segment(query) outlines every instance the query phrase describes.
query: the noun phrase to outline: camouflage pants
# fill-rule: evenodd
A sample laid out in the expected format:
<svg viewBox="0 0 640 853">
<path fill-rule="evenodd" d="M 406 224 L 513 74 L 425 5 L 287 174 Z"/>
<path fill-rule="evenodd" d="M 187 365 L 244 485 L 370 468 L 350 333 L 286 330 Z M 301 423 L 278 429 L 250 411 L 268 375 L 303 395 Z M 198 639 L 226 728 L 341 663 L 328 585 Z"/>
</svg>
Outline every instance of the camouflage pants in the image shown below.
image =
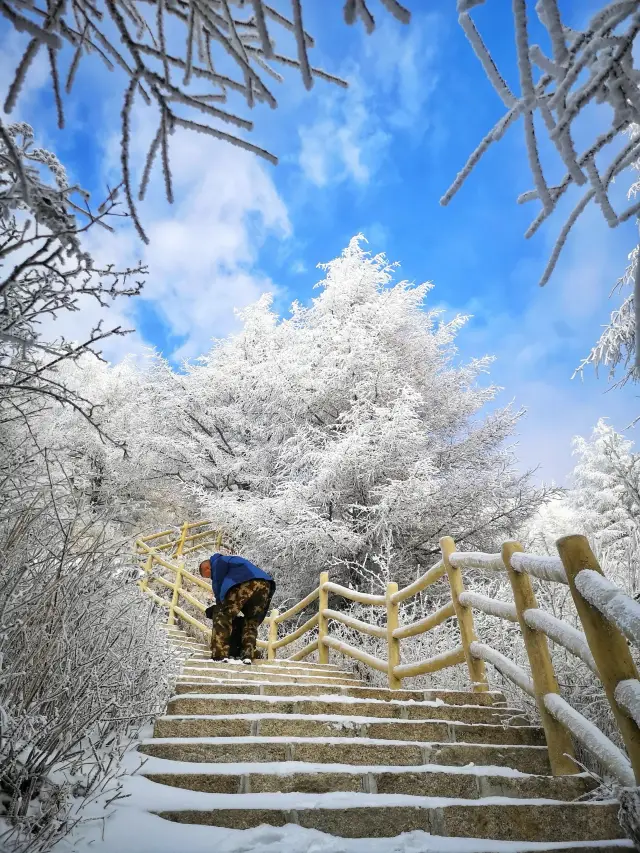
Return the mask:
<svg viewBox="0 0 640 853">
<path fill-rule="evenodd" d="M 266 616 L 272 592 L 271 583 L 262 579 L 255 579 L 240 583 L 230 589 L 220 606 L 213 615 L 213 628 L 211 649 L 213 660 L 229 657 L 231 636 L 234 618 L 242 611 L 244 615 L 241 643 L 241 657 L 253 659 L 255 655 L 258 628 Z"/>
</svg>

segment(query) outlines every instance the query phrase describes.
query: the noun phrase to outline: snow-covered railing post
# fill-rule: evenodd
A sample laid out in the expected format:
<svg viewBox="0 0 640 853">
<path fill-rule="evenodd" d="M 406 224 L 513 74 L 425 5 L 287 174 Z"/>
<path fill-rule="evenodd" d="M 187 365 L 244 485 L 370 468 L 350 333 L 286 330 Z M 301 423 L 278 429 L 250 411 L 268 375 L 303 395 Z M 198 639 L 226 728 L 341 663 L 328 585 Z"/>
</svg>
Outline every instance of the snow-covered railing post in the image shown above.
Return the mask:
<svg viewBox="0 0 640 853">
<path fill-rule="evenodd" d="M 618 703 L 615 696 L 616 688 L 621 682 L 639 677 L 625 638 L 617 626 L 603 616 L 599 610 L 583 597 L 576 585 L 576 579 L 580 572 L 588 570 L 604 575 L 584 535 L 569 535 L 557 540 L 556 545 L 566 573 L 573 599 L 610 705 L 620 729 L 635 776 L 636 784 L 640 784 L 640 728 Z"/>
<path fill-rule="evenodd" d="M 398 603 L 393 601 L 393 597 L 398 591 L 398 584 L 395 582 L 388 582 L 386 590 L 387 626 L 388 662 L 388 684 L 390 689 L 395 690 L 400 689 L 402 685 L 402 680 L 395 673 L 395 669 L 400 663 L 400 639 L 394 637 L 394 632 L 399 626 Z"/>
<path fill-rule="evenodd" d="M 454 567 L 449 559 L 456 549 L 454 540 L 447 536 L 440 539 L 442 558 L 449 580 L 451 595 L 456 617 L 458 621 L 461 638 L 461 642 L 471 681 L 473 692 L 485 692 L 489 690 L 484 661 L 474 656 L 471 651 L 471 644 L 478 640 L 475 630 L 473 615 L 471 608 L 462 604 L 459 597 L 464 591 L 464 586 L 460 569 Z"/>
<path fill-rule="evenodd" d="M 275 647 L 278 637 L 278 619 L 279 613 L 278 609 L 274 609 L 271 611 L 268 636 L 267 657 L 268 660 L 274 660 L 277 655 L 277 648 Z"/>
<path fill-rule="evenodd" d="M 182 573 L 184 569 L 184 560 L 180 559 L 177 564 L 175 575 L 172 598 L 169 610 L 168 624 L 172 626 L 175 622 L 176 609 L 179 604 L 179 600 L 182 578 Z"/>
<path fill-rule="evenodd" d="M 149 553 L 146 561 L 144 567 L 144 576 L 140 584 L 140 588 L 144 591 L 146 591 L 148 587 L 149 580 L 153 567 L 153 562 L 154 558 L 152 553 Z"/>
<path fill-rule="evenodd" d="M 329 660 L 329 650 L 324 641 L 328 633 L 328 620 L 325 615 L 324 611 L 328 610 L 328 592 L 323 586 L 329 582 L 329 577 L 328 572 L 321 572 L 319 579 L 319 595 L 318 612 L 319 616 L 318 625 L 318 655 L 319 663 L 324 664 L 328 664 Z"/>
<path fill-rule="evenodd" d="M 185 521 L 181 528 L 181 534 L 177 546 L 175 556 L 179 558 L 181 557 L 184 549 L 185 541 L 189 527 L 189 523 Z"/>
<path fill-rule="evenodd" d="M 519 623 L 529 661 L 534 688 L 536 702 L 545 734 L 552 772 L 555 776 L 573 774 L 579 771 L 578 765 L 572 760 L 575 756 L 572 738 L 566 728 L 551 715 L 545 706 L 545 695 L 560 693 L 550 654 L 546 635 L 541 631 L 532 629 L 527 623 L 524 615 L 527 610 L 538 609 L 538 605 L 530 578 L 526 573 L 515 571 L 511 564 L 511 558 L 514 553 L 523 552 L 522 546 L 516 542 L 507 542 L 502 545 L 502 558 L 510 580 Z"/>
</svg>

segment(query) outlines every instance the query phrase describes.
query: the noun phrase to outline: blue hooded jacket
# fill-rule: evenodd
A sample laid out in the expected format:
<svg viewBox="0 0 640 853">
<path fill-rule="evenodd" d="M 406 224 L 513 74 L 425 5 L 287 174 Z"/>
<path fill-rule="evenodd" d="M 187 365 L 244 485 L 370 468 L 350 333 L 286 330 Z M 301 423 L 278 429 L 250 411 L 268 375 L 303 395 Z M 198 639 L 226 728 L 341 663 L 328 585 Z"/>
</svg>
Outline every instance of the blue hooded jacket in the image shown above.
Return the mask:
<svg viewBox="0 0 640 853">
<path fill-rule="evenodd" d="M 246 559 L 237 555 L 227 556 L 218 553 L 210 556 L 212 589 L 217 603 L 221 603 L 230 589 L 239 584 L 254 579 L 268 580 L 272 588 L 272 596 L 275 589 L 275 583 L 272 577 Z"/>
</svg>

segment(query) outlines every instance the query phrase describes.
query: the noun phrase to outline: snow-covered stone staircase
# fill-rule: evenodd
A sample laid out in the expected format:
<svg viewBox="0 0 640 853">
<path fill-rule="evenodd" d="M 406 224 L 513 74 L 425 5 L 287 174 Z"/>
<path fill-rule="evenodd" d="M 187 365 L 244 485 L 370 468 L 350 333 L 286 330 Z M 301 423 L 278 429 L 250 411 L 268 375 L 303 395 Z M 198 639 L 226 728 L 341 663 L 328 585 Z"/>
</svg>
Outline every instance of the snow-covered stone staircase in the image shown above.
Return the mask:
<svg viewBox="0 0 640 853">
<path fill-rule="evenodd" d="M 190 640 L 185 633 L 173 628 L 169 632 L 187 656 L 183 672 L 166 713 L 155 722 L 154 737 L 141 743 L 139 750 L 148 757 L 141 774 L 161 785 L 172 786 L 170 800 L 164 787 L 157 814 L 174 822 L 246 829 L 263 824 L 282 826 L 291 823 L 350 838 L 394 836 L 417 829 L 442 837 L 520 842 L 509 848 L 547 850 L 545 843 L 532 848 L 524 842 L 572 842 L 552 849 L 580 850 L 583 842 L 602 842 L 587 848 L 608 851 L 630 849 L 618 824 L 616 802 L 575 802 L 596 784 L 587 774 L 552 778 L 542 729 L 531 725 L 519 710 L 508 708 L 501 693 L 476 694 L 451 690 L 391 690 L 370 687 L 337 666 L 283 661 L 257 661 L 252 666 L 212 663 L 206 647 Z"/>
</svg>

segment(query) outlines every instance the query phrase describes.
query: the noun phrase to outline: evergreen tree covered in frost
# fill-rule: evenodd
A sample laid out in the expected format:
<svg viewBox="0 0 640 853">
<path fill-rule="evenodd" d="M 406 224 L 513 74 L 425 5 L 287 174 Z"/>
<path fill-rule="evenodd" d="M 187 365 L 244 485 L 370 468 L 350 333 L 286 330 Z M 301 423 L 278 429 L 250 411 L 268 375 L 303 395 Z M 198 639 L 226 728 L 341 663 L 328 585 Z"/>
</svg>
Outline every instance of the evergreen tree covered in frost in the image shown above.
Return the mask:
<svg viewBox="0 0 640 853">
<path fill-rule="evenodd" d="M 529 476 L 515 473 L 513 452 L 506 445 L 522 413 L 508 408 L 487 411 L 497 389 L 480 383 L 492 360 L 486 357 L 457 365 L 455 339 L 466 318 L 459 316 L 446 324 L 424 306 L 430 284 L 392 283 L 393 269 L 382 255 L 369 257 L 356 237 L 339 258 L 324 266 L 325 278 L 316 286 L 322 291 L 309 307 L 294 302 L 289 318 L 278 320 L 267 296 L 244 312 L 242 332 L 216 344 L 210 353 L 190 367 L 173 402 L 180 426 L 169 420 L 168 454 L 176 463 L 175 444 L 181 442 L 182 480 L 196 485 L 204 513 L 236 535 L 245 553 L 275 572 L 281 591 L 296 597 L 316 584 L 318 572 L 330 568 L 334 578 L 358 584 L 387 554 L 393 577 L 404 583 L 437 559 L 439 536 L 451 534 L 462 547 L 492 548 L 501 537 L 509 536 L 538 506 L 544 494 L 530 485 Z"/>
<path fill-rule="evenodd" d="M 66 362 L 58 368 L 57 377 L 72 393 L 91 399 L 93 406 L 91 422 L 81 417 L 70 407 L 56 405 L 30 418 L 30 430 L 40 445 L 48 447 L 64 465 L 73 494 L 98 511 L 108 511 L 120 530 L 127 530 L 133 536 L 145 531 L 168 527 L 198 514 L 194 500 L 187 491 L 176 487 L 172 449 L 167 443 L 176 424 L 172 403 L 174 394 L 178 392 L 178 377 L 157 354 L 150 350 L 138 356 L 129 356 L 119 363 L 111 365 L 88 354 L 73 362 Z M 161 444 L 156 441 L 159 429 L 164 433 Z"/>
<path fill-rule="evenodd" d="M 569 495 L 572 504 L 601 555 L 605 574 L 633 595 L 640 591 L 640 453 L 634 452 L 633 442 L 618 433 L 604 420 L 599 420 L 588 440 L 578 436 L 574 441 L 574 451 L 579 459 L 573 473 L 573 486 Z"/>
<path fill-rule="evenodd" d="M 604 574 L 633 596 L 640 592 L 640 454 L 634 450 L 633 442 L 619 433 L 602 418 L 596 425 L 588 439 L 577 435 L 573 441 L 573 451 L 577 459 L 571 478 L 570 486 L 561 498 L 551 501 L 541 508 L 525 526 L 521 535 L 528 551 L 558 555 L 555 542 L 559 537 L 571 533 L 582 533 L 588 537 L 603 568 Z"/>
</svg>

